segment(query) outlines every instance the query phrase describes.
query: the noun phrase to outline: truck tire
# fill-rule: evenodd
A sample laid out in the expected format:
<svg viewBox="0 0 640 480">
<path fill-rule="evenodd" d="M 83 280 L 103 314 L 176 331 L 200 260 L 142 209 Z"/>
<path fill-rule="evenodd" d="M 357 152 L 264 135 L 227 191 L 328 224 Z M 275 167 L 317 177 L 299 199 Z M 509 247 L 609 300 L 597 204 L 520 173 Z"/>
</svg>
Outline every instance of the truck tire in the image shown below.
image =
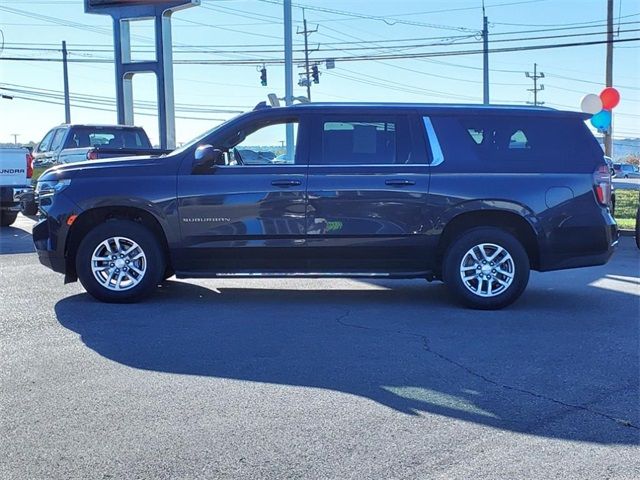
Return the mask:
<svg viewBox="0 0 640 480">
<path fill-rule="evenodd" d="M 0 226 L 3 227 L 7 227 L 13 224 L 15 221 L 17 217 L 18 213 L 16 212 L 12 212 L 4 210 L 0 211 Z"/>
<path fill-rule="evenodd" d="M 450 292 L 463 304 L 471 308 L 485 310 L 501 309 L 511 304 L 519 298 L 528 284 L 530 269 L 530 263 L 527 253 L 519 240 L 505 230 L 493 227 L 480 227 L 465 232 L 450 244 L 443 258 L 443 279 Z"/>
<path fill-rule="evenodd" d="M 20 205 L 21 211 L 24 215 L 29 216 L 33 216 L 37 214 L 38 212 L 38 207 L 36 203 L 32 201 L 23 200 L 25 201 L 21 201 Z"/>
<path fill-rule="evenodd" d="M 138 301 L 151 294 L 162 280 L 165 269 L 165 256 L 155 235 L 142 224 L 128 220 L 110 220 L 95 227 L 86 235 L 80 244 L 75 259 L 76 271 L 80 281 L 88 293 L 100 301 L 114 303 L 132 303 Z"/>
</svg>

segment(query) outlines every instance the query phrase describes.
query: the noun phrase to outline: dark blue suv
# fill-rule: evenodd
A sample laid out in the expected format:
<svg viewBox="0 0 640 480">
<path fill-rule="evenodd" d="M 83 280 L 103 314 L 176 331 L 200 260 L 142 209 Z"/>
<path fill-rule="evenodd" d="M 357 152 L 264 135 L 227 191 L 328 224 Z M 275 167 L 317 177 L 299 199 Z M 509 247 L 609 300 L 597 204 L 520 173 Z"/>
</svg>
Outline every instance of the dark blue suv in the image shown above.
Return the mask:
<svg viewBox="0 0 640 480">
<path fill-rule="evenodd" d="M 54 167 L 41 176 L 37 187 L 43 219 L 34 227 L 33 237 L 41 262 L 72 281 L 79 279 L 90 294 L 103 301 L 127 302 L 141 299 L 172 274 L 179 277 L 274 276 L 419 278 L 443 280 L 457 299 L 474 308 L 493 309 L 515 302 L 527 285 L 530 269 L 544 271 L 604 264 L 612 254 L 618 234 L 609 204 L 611 181 L 601 148 L 584 123 L 585 115 L 544 108 L 413 104 L 317 104 L 277 108 L 260 108 L 230 120 L 163 157 L 97 161 Z"/>
</svg>

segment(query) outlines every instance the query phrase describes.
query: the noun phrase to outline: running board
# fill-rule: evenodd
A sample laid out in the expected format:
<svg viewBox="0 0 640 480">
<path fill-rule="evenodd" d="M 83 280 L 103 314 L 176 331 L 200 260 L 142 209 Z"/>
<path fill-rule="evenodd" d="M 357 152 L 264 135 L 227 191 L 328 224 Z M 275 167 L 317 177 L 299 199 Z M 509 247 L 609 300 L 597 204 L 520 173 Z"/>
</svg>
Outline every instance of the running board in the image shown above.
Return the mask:
<svg viewBox="0 0 640 480">
<path fill-rule="evenodd" d="M 397 279 L 424 278 L 430 280 L 434 279 L 432 271 L 411 272 L 207 272 L 179 271 L 175 272 L 176 278 L 393 278 Z"/>
</svg>

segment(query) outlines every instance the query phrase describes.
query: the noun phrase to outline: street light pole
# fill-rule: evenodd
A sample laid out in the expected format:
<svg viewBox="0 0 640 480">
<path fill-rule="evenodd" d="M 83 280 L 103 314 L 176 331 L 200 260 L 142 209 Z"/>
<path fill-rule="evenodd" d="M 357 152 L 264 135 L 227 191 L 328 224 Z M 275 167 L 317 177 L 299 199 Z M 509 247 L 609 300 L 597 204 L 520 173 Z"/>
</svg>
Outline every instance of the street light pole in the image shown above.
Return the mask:
<svg viewBox="0 0 640 480">
<path fill-rule="evenodd" d="M 69 86 L 68 69 L 67 54 L 66 41 L 62 41 L 63 70 L 64 95 L 65 117 L 65 124 L 71 124 L 70 101 Z"/>
<path fill-rule="evenodd" d="M 606 86 L 609 87 L 613 86 L 613 20 L 613 0 L 607 0 L 607 37 L 606 60 Z M 604 134 L 604 139 L 605 155 L 611 157 L 612 157 L 612 143 L 613 118 L 610 126 Z"/>
<path fill-rule="evenodd" d="M 293 102 L 293 65 L 292 42 L 292 9 L 291 0 L 283 0 L 284 39 L 285 73 L 285 105 L 291 105 Z M 286 127 L 286 154 L 287 158 L 293 158 L 294 133 L 293 128 L 293 124 L 287 122 Z"/>
<path fill-rule="evenodd" d="M 487 106 L 490 102 L 489 97 L 489 64 L 488 41 L 488 20 L 485 14 L 484 3 L 483 1 L 483 29 L 482 33 L 483 41 L 483 104 Z"/>
</svg>

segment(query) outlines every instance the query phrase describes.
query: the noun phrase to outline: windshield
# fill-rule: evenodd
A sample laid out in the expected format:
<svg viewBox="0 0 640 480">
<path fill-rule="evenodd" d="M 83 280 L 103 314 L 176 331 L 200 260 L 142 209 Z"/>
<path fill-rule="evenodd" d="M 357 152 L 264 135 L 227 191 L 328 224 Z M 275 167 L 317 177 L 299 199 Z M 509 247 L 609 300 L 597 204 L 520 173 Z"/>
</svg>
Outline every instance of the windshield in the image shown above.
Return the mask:
<svg viewBox="0 0 640 480">
<path fill-rule="evenodd" d="M 171 152 L 171 154 L 179 154 L 198 144 L 204 139 L 237 118 L 236 116 L 231 119 L 227 120 L 224 122 L 209 130 L 198 136 L 192 140 L 184 144 L 180 147 Z"/>
</svg>

